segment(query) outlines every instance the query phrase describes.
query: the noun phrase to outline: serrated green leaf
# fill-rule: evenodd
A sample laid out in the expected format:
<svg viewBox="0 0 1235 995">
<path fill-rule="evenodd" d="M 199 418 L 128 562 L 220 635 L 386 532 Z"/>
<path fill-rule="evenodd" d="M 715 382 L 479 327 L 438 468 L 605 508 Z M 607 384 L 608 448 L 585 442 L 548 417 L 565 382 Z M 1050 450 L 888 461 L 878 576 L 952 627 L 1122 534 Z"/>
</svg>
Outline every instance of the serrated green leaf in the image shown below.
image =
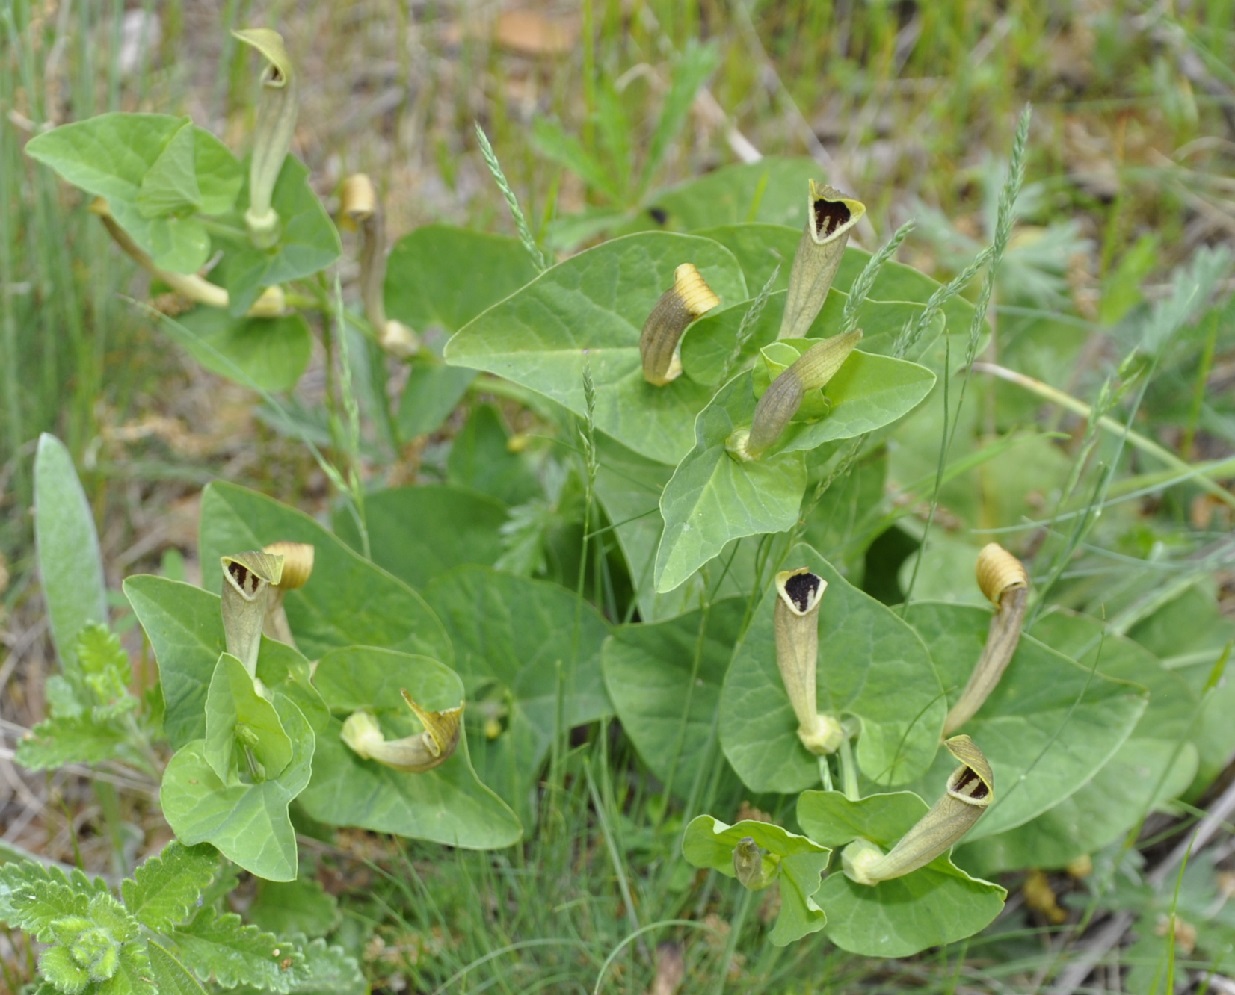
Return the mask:
<svg viewBox="0 0 1235 995">
<path fill-rule="evenodd" d="M 225 647 L 219 596 L 196 587 L 158 577 L 137 575 L 126 579 L 123 589 L 155 652 L 164 704 L 163 728 L 173 748 L 179 748 L 206 735 L 206 698 L 215 667 Z M 307 660 L 294 648 L 263 637 L 258 659 L 257 675 L 268 688 L 281 691 L 293 700 L 315 729 L 324 726 L 327 708 L 309 681 Z"/>
<path fill-rule="evenodd" d="M 368 995 L 369 987 L 356 960 L 340 947 L 327 944 L 320 936 L 309 942 L 303 942 L 303 938 L 293 937 L 299 942 L 304 961 L 297 972 L 297 977 L 290 990 L 295 995 Z"/>
<path fill-rule="evenodd" d="M 175 943 L 184 963 L 203 981 L 215 981 L 225 987 L 246 985 L 282 993 L 290 992 L 303 956 L 294 944 L 282 944 L 276 937 L 253 926 L 243 924 L 239 916 L 229 913 L 220 914 L 211 909 L 205 909 L 186 927 L 174 930 L 168 935 Z"/>
<path fill-rule="evenodd" d="M 731 878 L 736 877 L 733 855 L 735 847 L 745 838 L 752 838 L 759 847 L 780 859 L 777 881 L 780 890 L 781 904 L 776 923 L 768 939 L 780 947 L 824 928 L 827 921 L 826 912 L 813 897 L 819 891 L 822 873 L 829 862 L 831 850 L 804 836 L 792 833 L 774 824 L 748 820 L 730 826 L 708 815 L 697 816 L 687 827 L 681 846 L 686 860 L 694 866 L 715 869 Z"/>
<path fill-rule="evenodd" d="M 75 644 L 75 653 L 79 662 L 85 683 L 93 695 L 93 704 L 100 706 L 111 705 L 131 697 L 127 688 L 133 676 L 128 656 L 117 637 L 102 625 L 89 625 L 79 631 Z"/>
<path fill-rule="evenodd" d="M 61 917 L 87 914 L 91 897 L 108 894 L 107 885 L 101 878 L 89 878 L 77 868 L 67 875 L 58 868 L 25 860 L 14 860 L 0 865 L 0 921 L 38 935 L 54 920 Z"/>
<path fill-rule="evenodd" d="M 199 209 L 201 204 L 201 193 L 195 170 L 195 132 L 190 120 L 185 118 L 164 144 L 158 156 L 141 180 L 136 198 L 136 206 L 143 217 L 152 218 L 176 213 L 193 212 Z"/>
<path fill-rule="evenodd" d="M 724 302 L 746 299 L 745 283 L 736 261 L 726 249 L 709 240 L 666 233 L 642 233 L 612 240 L 560 263 L 465 326 L 448 343 L 444 354 L 450 363 L 488 371 L 516 381 L 581 415 L 587 414 L 582 378 L 586 367 L 596 387 L 595 426 L 637 452 L 663 462 L 677 463 L 690 448 L 692 418 L 707 402 L 710 392 L 683 377 L 660 389 L 644 381 L 638 343 L 642 326 L 658 299 L 671 284 L 676 265 L 691 261 Z"/>
<path fill-rule="evenodd" d="M 164 942 L 161 937 L 147 937 L 147 947 L 153 979 L 160 995 L 207 995 L 205 987 L 196 979 L 171 945 Z"/>
<path fill-rule="evenodd" d="M 1023 636 L 998 686 L 971 720 L 961 727 L 980 747 L 994 770 L 997 798 L 966 839 L 972 842 L 1020 825 L 1063 801 L 1091 780 L 1129 736 L 1147 705 L 1142 688 L 1109 680 L 1076 664 L 1029 636 Z M 983 608 L 915 602 L 903 616 L 928 645 L 950 706 L 963 688 L 987 638 L 990 612 Z M 937 790 L 956 764 L 949 756 L 941 755 L 921 782 L 924 795 Z"/>
<path fill-rule="evenodd" d="M 39 440 L 34 470 L 36 544 L 40 578 L 46 602 L 53 641 L 67 677 L 79 693 L 85 691 L 73 648 L 78 634 L 89 623 L 107 623 L 106 589 L 97 535 L 91 510 L 66 447 L 53 436 L 44 433 Z"/>
<path fill-rule="evenodd" d="M 815 898 L 828 915 L 827 936 L 842 949 L 867 956 L 907 957 L 929 947 L 959 940 L 979 932 L 1001 912 L 1007 892 L 993 883 L 972 878 L 955 866 L 946 854 L 910 874 L 872 886 L 856 884 L 838 870 L 828 875 Z M 888 850 L 929 810 L 925 801 L 910 792 L 874 795 L 852 802 L 836 791 L 806 791 L 800 796 L 797 808 L 798 820 L 806 834 L 838 848 L 857 838 L 865 839 Z"/>
<path fill-rule="evenodd" d="M 533 789 L 561 719 L 561 732 L 613 714 L 602 680 L 599 652 L 609 629 L 600 614 L 570 591 L 550 582 L 536 581 L 480 567 L 462 567 L 433 581 L 425 596 L 454 635 L 457 656 L 456 667 L 463 680 L 469 704 L 466 716 L 480 732 L 487 714 L 497 719 L 500 732 L 493 740 L 476 734 L 469 737 L 481 779 L 512 805 L 526 825 L 534 819 Z"/>
<path fill-rule="evenodd" d="M 26 153 L 54 169 L 61 177 L 89 193 L 106 199 L 113 218 L 161 269 L 183 273 L 193 273 L 207 261 L 211 246 L 210 237 L 199 218 L 170 216 L 145 217 L 138 203 L 142 182 L 157 161 L 169 139 L 184 126 L 184 119 L 166 115 L 112 113 L 61 126 L 36 137 L 26 144 Z M 209 132 L 193 128 L 194 171 L 199 189 L 200 212 L 207 215 L 223 214 L 234 206 L 242 181 L 240 165 L 228 149 Z"/>
<path fill-rule="evenodd" d="M 305 717 L 286 695 L 276 692 L 272 701 L 293 748 L 292 759 L 278 777 L 253 784 L 222 782 L 206 759 L 204 740 L 196 740 L 175 753 L 165 770 L 160 795 L 164 815 L 179 840 L 187 846 L 209 841 L 225 856 L 253 874 L 272 880 L 293 880 L 296 876 L 298 863 L 295 833 L 288 814 L 288 805 L 309 784 L 314 748 L 314 732 Z"/>
<path fill-rule="evenodd" d="M 246 917 L 259 928 L 282 937 L 297 933 L 315 936 L 324 936 L 336 926 L 339 918 L 338 901 L 315 880 L 300 878 L 291 882 L 261 882 L 256 897 L 247 911 Z"/>
<path fill-rule="evenodd" d="M 660 509 L 665 525 L 657 552 L 654 579 L 657 593 L 673 591 L 733 540 L 747 536 L 788 530 L 796 521 L 806 483 L 805 458 L 796 454 L 776 454 L 761 460 L 738 462 L 726 450 L 726 441 L 736 428 L 749 424 L 754 407 L 749 374 L 742 374 L 721 388 L 695 421 L 695 444 L 676 469 L 660 497 Z"/>
<path fill-rule="evenodd" d="M 438 767 L 423 773 L 400 772 L 371 760 L 361 759 L 341 741 L 342 719 L 363 709 L 377 718 L 388 738 L 400 738 L 421 731 L 399 692 L 405 689 L 424 709 L 441 710 L 456 706 L 465 698 L 460 676 L 436 660 L 368 647 L 351 647 L 328 652 L 318 663 L 314 679 L 334 710 L 330 727 L 321 735 L 312 783 L 299 802 L 312 817 L 332 825 L 349 825 L 467 848 L 496 848 L 512 845 L 521 835 L 520 823 L 508 806 L 478 779 L 471 762 L 467 729 L 453 755 Z"/>
<path fill-rule="evenodd" d="M 208 845 L 187 847 L 173 840 L 159 853 L 145 860 L 134 872 L 133 877 L 122 882 L 121 892 L 127 908 L 150 930 L 164 932 L 187 919 L 219 868 L 218 853 Z"/>
<path fill-rule="evenodd" d="M 605 685 L 623 728 L 643 761 L 669 791 L 684 799 L 691 794 L 707 763 L 715 763 L 708 746 L 715 747 L 714 728 L 722 683 L 745 616 L 745 602 L 738 598 L 714 602 L 709 608 L 657 624 L 641 623 L 619 627 L 605 642 L 602 657 Z"/>
<path fill-rule="evenodd" d="M 14 759 L 29 770 L 50 770 L 72 763 L 94 764 L 124 756 L 128 751 L 130 732 L 124 725 L 114 722 L 100 722 L 87 715 L 65 717 L 55 716 L 38 723 L 25 738 L 19 741 Z"/>
<path fill-rule="evenodd" d="M 859 768 L 866 777 L 878 785 L 902 784 L 922 776 L 936 755 L 946 708 L 940 683 L 923 640 L 892 611 L 853 586 L 812 548 L 798 544 L 780 564 L 788 570 L 805 565 L 829 583 L 819 611 L 820 649 L 817 678 L 819 710 L 838 717 L 855 716 L 862 723 L 855 750 Z M 773 630 L 774 589 L 769 585 L 727 672 L 720 703 L 721 743 L 731 764 L 747 786 L 760 791 L 796 792 L 819 784 L 818 759 L 806 750 L 797 736 L 798 724 L 777 667 Z M 985 751 L 986 742 L 974 736 Z"/>
<path fill-rule="evenodd" d="M 221 308 L 199 307 L 175 319 L 165 318 L 159 326 L 205 368 L 236 383 L 257 391 L 283 392 L 293 388 L 307 368 L 312 349 L 312 337 L 304 318 L 297 314 L 271 318 L 236 317 Z"/>
<path fill-rule="evenodd" d="M 200 550 L 204 586 L 216 590 L 221 582 L 219 556 L 239 550 L 255 549 L 276 541 L 307 542 L 315 547 L 315 575 L 304 588 L 286 593 L 283 604 L 298 645 L 309 657 L 317 657 L 332 648 L 356 645 L 376 646 L 427 655 L 449 664 L 453 657 L 450 640 L 437 617 L 420 596 L 395 578 L 358 555 L 307 515 L 261 495 L 230 484 L 214 482 L 203 491 Z"/>
<path fill-rule="evenodd" d="M 500 528 L 508 519 L 505 507 L 489 497 L 459 487 L 428 485 L 386 489 L 365 498 L 365 518 L 372 561 L 416 590 L 421 590 L 435 577 L 463 564 L 493 565 L 503 553 L 503 546 Z M 353 519 L 344 509 L 335 514 L 335 533 L 355 548 L 360 547 L 360 537 Z"/>
<path fill-rule="evenodd" d="M 259 249 L 243 236 L 232 243 L 214 275 L 230 294 L 228 311 L 234 316 L 244 315 L 265 287 L 285 283 L 311 275 L 330 265 L 342 253 L 339 235 L 325 210 L 308 184 L 308 169 L 297 159 L 289 154 L 284 161 L 272 194 L 272 206 L 279 216 L 280 228 L 279 241 L 273 250 Z M 238 202 L 248 203 L 248 178 L 246 174 Z"/>
</svg>

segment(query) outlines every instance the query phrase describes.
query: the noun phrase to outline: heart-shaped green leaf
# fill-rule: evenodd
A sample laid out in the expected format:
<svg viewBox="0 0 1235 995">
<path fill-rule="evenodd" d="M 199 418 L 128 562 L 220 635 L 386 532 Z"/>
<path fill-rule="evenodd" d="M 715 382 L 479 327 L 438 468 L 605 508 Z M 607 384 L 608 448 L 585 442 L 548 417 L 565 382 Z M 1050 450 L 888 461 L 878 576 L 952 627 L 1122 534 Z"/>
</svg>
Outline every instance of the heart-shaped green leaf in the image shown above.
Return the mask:
<svg viewBox="0 0 1235 995">
<path fill-rule="evenodd" d="M 946 854 L 910 874 L 871 886 L 855 883 L 839 870 L 828 875 L 815 898 L 827 915 L 826 935 L 840 948 L 865 956 L 908 957 L 922 950 L 969 937 L 989 924 L 1002 910 L 1007 891 L 993 883 L 973 878 L 957 868 Z M 888 850 L 929 810 L 927 804 L 910 791 L 875 795 L 853 802 L 837 791 L 806 791 L 798 798 L 797 819 L 808 837 L 839 848 L 860 837 Z"/>
<path fill-rule="evenodd" d="M 984 875 L 1020 868 L 1059 868 L 1078 856 L 1094 852 L 1120 837 L 1152 810 L 1185 790 L 1197 771 L 1197 745 L 1187 741 L 1201 705 L 1178 675 L 1164 669 L 1153 655 L 1133 641 L 1104 631 L 1103 623 L 1092 617 L 1057 611 L 1040 618 L 1030 630 L 1035 637 L 1087 668 L 1093 667 L 1106 676 L 1128 681 L 1149 690 L 1149 704 L 1130 736 L 1086 785 L 1042 814 L 1011 830 L 964 845 L 959 851 L 964 866 Z"/>
<path fill-rule="evenodd" d="M 537 275 L 537 270 L 520 240 L 452 226 L 426 224 L 400 239 L 392 248 L 387 261 L 384 296 L 388 316 L 420 331 L 436 326 L 453 333 L 488 308 L 523 287 Z"/>
<path fill-rule="evenodd" d="M 25 147 L 28 154 L 54 169 L 62 178 L 93 195 L 105 198 L 116 221 L 161 269 L 188 274 L 200 268 L 209 256 L 212 240 L 198 217 L 163 213 L 147 216 L 141 202 L 143 181 L 160 160 L 172 139 L 186 126 L 186 119 L 166 115 L 112 113 L 61 126 L 32 139 Z M 193 171 L 198 189 L 198 211 L 207 215 L 222 215 L 233 208 L 243 181 L 240 165 L 225 145 L 207 131 L 193 127 L 192 132 Z M 186 150 L 183 139 L 152 179 L 152 186 L 167 185 L 168 171 L 188 169 L 183 160 Z M 165 204 L 165 192 L 156 197 Z"/>
<path fill-rule="evenodd" d="M 318 657 L 329 649 L 360 644 L 420 653 L 448 661 L 452 659 L 450 641 L 437 618 L 418 594 L 374 564 L 366 561 L 307 515 L 261 495 L 230 484 L 215 481 L 204 490 L 201 505 L 200 548 L 204 586 L 213 589 L 221 582 L 219 556 L 240 550 L 257 549 L 276 541 L 306 542 L 315 548 L 314 575 L 305 587 L 285 593 L 284 604 L 290 626 L 300 648 L 310 657 Z"/>
<path fill-rule="evenodd" d="M 204 367 L 241 385 L 259 391 L 286 391 L 294 387 L 308 365 L 312 348 L 312 339 L 306 322 L 300 315 L 266 318 L 234 317 L 220 308 L 199 307 L 175 319 L 167 318 L 160 325 Z"/>
<path fill-rule="evenodd" d="M 665 525 L 657 553 L 654 581 L 658 593 L 673 591 L 735 538 L 787 530 L 796 522 L 806 479 L 805 459 L 797 454 L 775 454 L 760 460 L 738 462 L 727 452 L 726 441 L 736 428 L 749 425 L 754 406 L 749 374 L 742 374 L 722 387 L 696 420 L 696 444 L 681 462 L 661 495 L 660 508 Z"/>
<path fill-rule="evenodd" d="M 782 946 L 825 927 L 827 915 L 814 898 L 820 887 L 821 876 L 831 856 L 831 851 L 807 837 L 788 832 L 778 825 L 746 819 L 730 826 L 708 815 L 700 815 L 687 826 L 682 845 L 684 857 L 693 866 L 713 869 L 735 878 L 734 850 L 743 839 L 750 838 L 761 848 L 780 861 L 776 880 L 780 888 L 781 906 L 769 939 L 776 945 Z"/>
<path fill-rule="evenodd" d="M 463 564 L 493 565 L 504 551 L 499 529 L 508 517 L 504 507 L 489 497 L 461 488 L 442 485 L 420 485 L 385 490 L 366 496 L 364 508 L 372 561 L 416 590 L 423 589 L 433 578 Z M 335 516 L 335 532 L 354 548 L 360 549 L 360 535 L 354 519 L 342 509 Z"/>
<path fill-rule="evenodd" d="M 467 691 L 469 728 L 479 731 L 488 723 L 495 737 L 471 736 L 481 778 L 511 804 L 525 824 L 532 823 L 535 810 L 533 788 L 555 735 L 613 713 L 601 677 L 600 651 L 609 629 L 599 613 L 562 587 L 480 567 L 463 567 L 435 579 L 426 592 L 427 600 L 450 629 L 455 643 L 456 667 Z"/>
<path fill-rule="evenodd" d="M 623 728 L 643 760 L 668 790 L 684 798 L 690 795 L 698 779 L 717 762 L 716 717 L 722 682 L 745 616 L 745 602 L 738 598 L 714 602 L 706 609 L 656 624 L 643 623 L 619 627 L 605 642 L 603 652 L 604 681 Z"/>
<path fill-rule="evenodd" d="M 969 834 L 969 841 L 991 836 L 1024 823 L 1066 799 L 1094 777 L 1128 737 L 1146 707 L 1146 694 L 1136 686 L 1110 680 L 1077 664 L 1029 636 L 1023 636 L 998 686 L 971 720 L 959 731 L 969 734 L 987 756 L 999 787 L 997 800 Z M 964 686 L 986 640 L 990 614 L 985 608 L 915 602 L 904 616 L 927 644 L 951 706 Z M 944 754 L 920 783 L 925 791 L 944 780 L 954 764 Z"/>
<path fill-rule="evenodd" d="M 165 817 L 179 840 L 187 846 L 209 841 L 227 858 L 259 877 L 283 881 L 295 879 L 298 865 L 295 832 L 288 814 L 289 803 L 304 790 L 310 779 L 314 749 L 314 733 L 307 720 L 287 696 L 277 692 L 273 696 L 273 705 L 292 745 L 292 759 L 277 777 L 252 784 L 225 782 L 219 778 L 206 757 L 205 740 L 195 740 L 180 749 L 166 767 L 159 797 Z"/>
<path fill-rule="evenodd" d="M 444 354 L 450 363 L 488 371 L 512 379 L 581 415 L 587 414 L 583 372 L 589 371 L 596 390 L 595 426 L 633 450 L 661 462 L 677 463 L 691 447 L 693 416 L 704 407 L 711 392 L 683 377 L 661 388 L 644 381 L 639 346 L 641 328 L 660 296 L 672 284 L 675 267 L 692 262 L 722 301 L 740 301 L 748 295 L 742 273 L 731 254 L 715 242 L 690 236 L 652 232 L 614 239 L 560 263 L 465 326 L 449 341 Z"/>
<path fill-rule="evenodd" d="M 402 689 L 426 709 L 442 710 L 458 706 L 465 698 L 460 677 L 438 661 L 425 657 L 366 647 L 350 647 L 329 652 L 318 662 L 314 681 L 332 708 L 330 726 L 320 735 L 312 783 L 299 800 L 312 817 L 333 825 L 347 825 L 469 848 L 496 848 L 512 845 L 521 835 L 520 823 L 510 808 L 479 780 L 470 760 L 466 732 L 452 755 L 438 767 L 422 773 L 403 772 L 357 756 L 341 739 L 342 722 L 350 713 L 365 710 L 378 719 L 388 739 L 398 739 L 422 731 L 401 696 Z"/>
<path fill-rule="evenodd" d="M 249 776 L 243 755 L 247 749 L 257 770 L 255 775 L 258 781 L 277 777 L 287 766 L 293 755 L 293 746 L 271 702 L 257 693 L 253 680 L 236 657 L 224 652 L 217 662 L 207 695 L 205 744 L 202 754 L 218 778 L 228 785 Z"/>
</svg>

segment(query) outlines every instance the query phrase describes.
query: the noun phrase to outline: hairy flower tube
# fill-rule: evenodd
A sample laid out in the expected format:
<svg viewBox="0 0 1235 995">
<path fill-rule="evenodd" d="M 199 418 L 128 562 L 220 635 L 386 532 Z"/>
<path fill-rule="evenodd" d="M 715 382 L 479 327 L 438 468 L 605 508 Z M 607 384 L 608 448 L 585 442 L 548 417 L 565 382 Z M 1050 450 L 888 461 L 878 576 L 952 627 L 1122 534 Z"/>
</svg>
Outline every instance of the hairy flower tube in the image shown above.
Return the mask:
<svg viewBox="0 0 1235 995">
<path fill-rule="evenodd" d="M 725 443 L 730 456 L 739 461 L 760 459 L 780 438 L 797 412 L 807 391 L 822 388 L 834 377 L 861 339 L 862 331 L 857 330 L 816 342 L 776 378 L 760 398 L 755 408 L 750 429 L 737 429 Z"/>
<path fill-rule="evenodd" d="M 256 49 L 268 62 L 261 75 L 261 90 L 258 102 L 253 149 L 250 162 L 249 205 L 244 216 L 251 241 L 258 249 L 272 248 L 280 238 L 280 220 L 272 205 L 273 191 L 291 145 L 298 111 L 297 78 L 281 37 L 277 32 L 266 28 L 232 32 L 238 40 Z"/>
<path fill-rule="evenodd" d="M 778 573 L 774 579 L 777 595 L 774 611 L 774 629 L 778 668 L 799 725 L 797 735 L 807 750 L 817 755 L 830 754 L 838 748 L 844 737 L 844 730 L 834 717 L 817 713 L 817 697 L 818 609 L 827 584 L 823 578 L 804 567 Z"/>
<path fill-rule="evenodd" d="M 679 352 L 680 341 L 688 326 L 699 317 L 719 304 L 719 299 L 693 264 L 685 263 L 675 268 L 674 283 L 661 297 L 650 313 L 643 327 L 639 344 L 644 380 L 655 386 L 664 386 L 679 377 L 682 371 Z"/>
<path fill-rule="evenodd" d="M 830 186 L 818 186 L 812 179 L 809 186 L 808 219 L 793 262 L 783 316 L 778 338 L 805 338 L 823 306 L 840 264 L 851 232 L 865 214 L 865 204 L 845 196 Z"/>
<path fill-rule="evenodd" d="M 842 868 L 846 876 L 858 884 L 873 885 L 906 875 L 926 865 L 946 852 L 968 832 L 994 800 L 993 773 L 984 755 L 968 736 L 962 735 L 945 741 L 945 745 L 961 765 L 947 778 L 945 794 L 886 854 L 875 844 L 865 839 L 854 840 L 842 853 Z"/>
<path fill-rule="evenodd" d="M 421 733 L 397 740 L 386 740 L 375 717 L 370 713 L 362 711 L 354 713 L 345 720 L 341 734 L 344 743 L 358 755 L 397 770 L 417 773 L 432 770 L 446 761 L 454 752 L 460 739 L 463 705 L 441 711 L 429 711 L 422 708 L 403 690 L 402 697 L 424 727 Z"/>
<path fill-rule="evenodd" d="M 950 710 L 945 720 L 943 733 L 946 737 L 963 726 L 978 710 L 997 685 L 1016 649 L 1024 622 L 1028 599 L 1028 577 L 1024 564 L 997 543 L 990 543 L 979 552 L 976 571 L 979 586 L 983 593 L 997 608 L 989 627 L 987 639 L 980 658 L 959 698 Z"/>
<path fill-rule="evenodd" d="M 281 579 L 284 563 L 283 556 L 263 551 L 249 551 L 221 557 L 223 579 L 221 608 L 227 652 L 239 659 L 250 677 L 256 678 L 256 666 L 261 637 L 269 607 L 275 597 L 275 590 Z"/>
</svg>

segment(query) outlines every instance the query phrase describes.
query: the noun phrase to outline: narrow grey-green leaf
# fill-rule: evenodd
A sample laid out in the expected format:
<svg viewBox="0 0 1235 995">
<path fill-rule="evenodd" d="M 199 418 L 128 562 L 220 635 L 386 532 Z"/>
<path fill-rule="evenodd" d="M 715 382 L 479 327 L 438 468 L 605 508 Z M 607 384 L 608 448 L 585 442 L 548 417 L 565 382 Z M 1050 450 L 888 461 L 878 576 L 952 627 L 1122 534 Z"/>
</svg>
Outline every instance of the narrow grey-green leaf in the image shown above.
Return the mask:
<svg viewBox="0 0 1235 995">
<path fill-rule="evenodd" d="M 35 530 L 39 570 L 53 639 L 66 674 L 75 685 L 81 684 L 74 647 L 78 633 L 90 623 L 107 624 L 106 590 L 98 540 L 92 513 L 66 447 L 52 435 L 43 434 L 39 440 L 35 464 Z"/>
</svg>

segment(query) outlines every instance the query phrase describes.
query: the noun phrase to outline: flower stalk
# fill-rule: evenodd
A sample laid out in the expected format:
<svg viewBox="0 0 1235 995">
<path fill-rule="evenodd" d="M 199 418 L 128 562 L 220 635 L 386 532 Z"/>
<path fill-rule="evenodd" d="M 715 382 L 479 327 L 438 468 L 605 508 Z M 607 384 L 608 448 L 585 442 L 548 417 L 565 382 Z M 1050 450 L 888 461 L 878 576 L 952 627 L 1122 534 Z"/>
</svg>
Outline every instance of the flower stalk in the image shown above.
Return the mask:
<svg viewBox="0 0 1235 995">
<path fill-rule="evenodd" d="M 281 36 L 270 29 L 249 29 L 232 33 L 239 41 L 257 50 L 268 62 L 261 75 L 261 90 L 258 102 L 253 150 L 250 162 L 249 203 L 245 218 L 251 241 L 259 249 L 270 249 L 278 242 L 281 231 L 280 220 L 272 205 L 273 192 L 293 137 L 298 109 L 297 78 Z"/>
<path fill-rule="evenodd" d="M 778 669 L 798 722 L 798 737 L 806 749 L 816 755 L 833 754 L 845 737 L 840 722 L 831 716 L 819 714 L 817 705 L 818 610 L 828 582 L 807 567 L 777 573 L 775 581 L 777 595 L 774 611 L 774 630 Z"/>
<path fill-rule="evenodd" d="M 419 351 L 419 342 L 415 333 L 401 322 L 387 319 L 384 301 L 384 285 L 386 270 L 386 243 L 383 217 L 372 181 L 367 175 L 358 173 L 348 176 L 343 183 L 340 196 L 342 217 L 345 223 L 357 231 L 359 244 L 358 257 L 362 302 L 365 315 L 383 349 L 400 358 L 407 358 Z"/>
<path fill-rule="evenodd" d="M 967 833 L 994 801 L 993 773 L 984 755 L 968 736 L 960 735 L 943 743 L 961 764 L 948 778 L 944 795 L 904 836 L 886 855 L 873 843 L 864 839 L 855 840 L 841 853 L 844 874 L 856 883 L 870 886 L 906 875 L 926 865 L 949 850 Z"/>
<path fill-rule="evenodd" d="M 111 237 L 122 250 L 152 276 L 171 287 L 173 291 L 197 304 L 224 309 L 228 308 L 231 298 L 226 290 L 195 274 L 174 273 L 159 268 L 150 256 L 141 249 L 119 225 L 112 216 L 104 199 L 98 197 L 88 209 L 98 216 Z M 286 313 L 286 300 L 281 286 L 266 287 L 246 313 L 246 317 L 275 317 Z"/>
<path fill-rule="evenodd" d="M 1023 626 L 1028 602 L 1028 575 L 1023 564 L 1003 547 L 991 542 L 979 552 L 976 571 L 979 586 L 983 593 L 997 608 L 989 626 L 987 639 L 981 655 L 964 689 L 945 719 L 943 735 L 949 736 L 972 718 L 998 684 L 1017 647 Z"/>
<path fill-rule="evenodd" d="M 675 268 L 674 283 L 661 297 L 650 313 L 642 329 L 639 345 L 644 379 L 654 386 L 663 386 L 678 378 L 682 372 L 680 357 L 680 342 L 688 326 L 700 316 L 719 305 L 719 299 L 693 264 L 685 263 Z"/>
<path fill-rule="evenodd" d="M 786 302 L 778 339 L 807 337 L 812 324 L 823 307 L 841 261 L 851 232 L 865 214 L 865 205 L 858 200 L 846 197 L 833 187 L 817 185 L 812 179 L 809 186 L 808 220 L 797 250 L 791 272 Z"/>
<path fill-rule="evenodd" d="M 776 378 L 759 399 L 754 412 L 750 428 L 736 430 L 725 443 L 731 457 L 742 462 L 759 459 L 778 441 L 798 411 L 807 391 L 822 389 L 836 374 L 862 338 L 862 331 L 857 330 L 816 342 Z"/>
<path fill-rule="evenodd" d="M 366 711 L 354 712 L 344 723 L 341 736 L 345 744 L 360 757 L 372 760 L 397 770 L 416 773 L 429 771 L 442 764 L 454 753 L 460 739 L 463 704 L 440 712 L 422 709 L 404 689 L 401 695 L 424 728 L 420 733 L 397 740 L 386 740 L 375 717 Z"/>
</svg>

